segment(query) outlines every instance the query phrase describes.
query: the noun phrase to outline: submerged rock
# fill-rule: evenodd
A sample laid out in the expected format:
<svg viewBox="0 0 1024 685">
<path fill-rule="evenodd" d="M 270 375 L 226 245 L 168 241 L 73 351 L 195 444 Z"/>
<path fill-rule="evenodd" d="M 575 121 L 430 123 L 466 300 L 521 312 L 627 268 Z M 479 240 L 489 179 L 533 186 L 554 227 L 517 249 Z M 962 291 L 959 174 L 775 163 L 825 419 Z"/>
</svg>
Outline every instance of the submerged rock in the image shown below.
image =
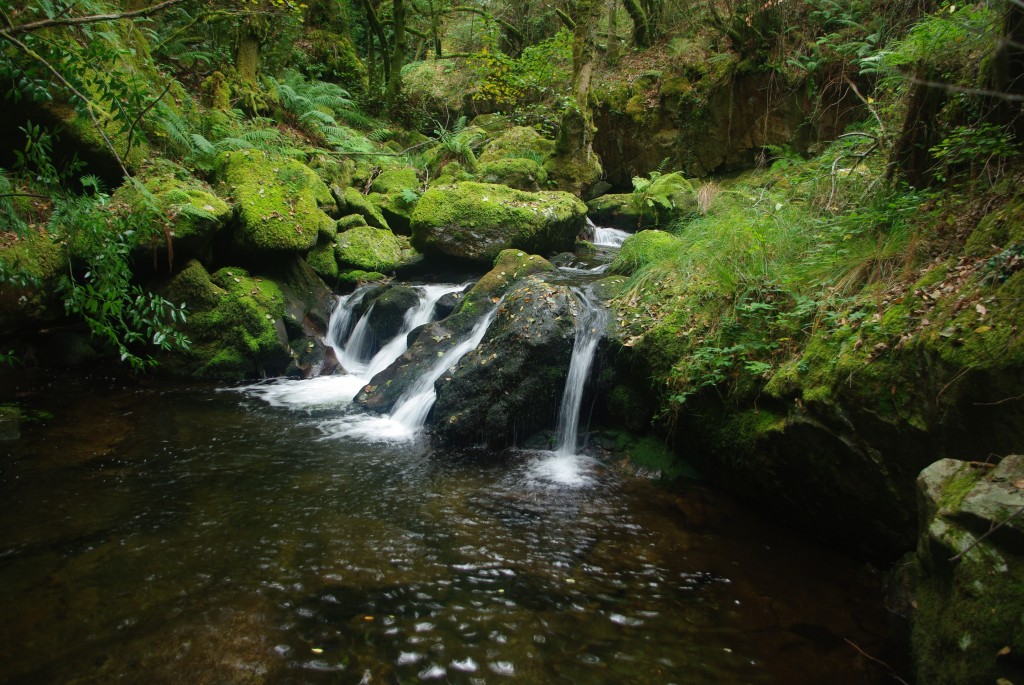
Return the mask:
<svg viewBox="0 0 1024 685">
<path fill-rule="evenodd" d="M 446 444 L 460 446 L 483 444 L 499 448 L 516 444 L 540 429 L 551 426 L 557 414 L 575 338 L 575 316 L 580 305 L 568 287 L 546 284 L 533 276 L 519 283 L 507 294 L 482 344 L 437 382 L 438 398 L 434 411 L 437 418 L 434 433 Z"/>
<path fill-rule="evenodd" d="M 470 182 L 464 182 L 431 188 L 420 198 L 412 217 L 413 244 L 421 251 L 477 261 L 490 262 L 504 249 L 515 248 L 537 253 L 549 253 L 570 248 L 585 222 L 586 206 L 571 194 L 556 191 L 528 193 L 499 185 Z"/>
<path fill-rule="evenodd" d="M 954 684 L 1024 682 L 1024 562 L 1024 456 L 1006 456 L 997 466 L 943 458 L 922 471 L 917 481 L 921 526 L 916 556 L 917 572 L 912 640 L 918 683 Z"/>
</svg>

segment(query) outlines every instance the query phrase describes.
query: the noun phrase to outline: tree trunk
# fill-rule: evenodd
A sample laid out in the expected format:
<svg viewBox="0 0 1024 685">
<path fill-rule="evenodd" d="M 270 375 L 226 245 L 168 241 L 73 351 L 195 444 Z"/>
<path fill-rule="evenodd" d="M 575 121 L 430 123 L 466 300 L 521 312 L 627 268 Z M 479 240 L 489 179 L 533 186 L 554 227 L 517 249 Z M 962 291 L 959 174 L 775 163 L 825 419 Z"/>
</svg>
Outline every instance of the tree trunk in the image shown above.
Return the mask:
<svg viewBox="0 0 1024 685">
<path fill-rule="evenodd" d="M 946 102 L 948 95 L 944 88 L 935 86 L 929 74 L 919 71 L 917 75 L 917 82 L 912 85 L 908 106 L 901 131 L 891 153 L 887 177 L 891 178 L 897 173 L 913 187 L 924 187 L 930 185 L 934 180 L 935 161 L 930 150 L 940 142 L 940 133 L 936 119 Z"/>
<path fill-rule="evenodd" d="M 387 111 L 391 114 L 395 114 L 398 102 L 401 95 L 401 71 L 404 64 L 408 48 L 407 35 L 405 28 L 407 7 L 406 9 L 405 0 L 393 0 L 393 32 L 390 59 L 388 67 L 389 72 L 385 99 Z"/>
<path fill-rule="evenodd" d="M 634 45 L 641 48 L 650 46 L 650 37 L 648 27 L 648 17 L 639 0 L 623 0 L 623 4 L 633 23 L 633 28 L 632 37 Z"/>
<path fill-rule="evenodd" d="M 260 40 L 256 32 L 244 26 L 239 40 L 236 52 L 236 69 L 242 81 L 253 85 L 257 83 L 260 49 Z"/>
</svg>

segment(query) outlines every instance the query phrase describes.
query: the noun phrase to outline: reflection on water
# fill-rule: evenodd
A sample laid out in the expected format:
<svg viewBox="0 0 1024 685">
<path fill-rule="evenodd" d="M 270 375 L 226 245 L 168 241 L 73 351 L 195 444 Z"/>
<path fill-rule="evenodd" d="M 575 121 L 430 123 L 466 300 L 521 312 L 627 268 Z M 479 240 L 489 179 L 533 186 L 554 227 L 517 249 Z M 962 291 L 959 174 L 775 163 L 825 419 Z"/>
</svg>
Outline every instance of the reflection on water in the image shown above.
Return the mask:
<svg viewBox="0 0 1024 685">
<path fill-rule="evenodd" d="M 539 453 L 505 454 L 484 465 L 428 452 L 423 442 L 411 447 L 327 439 L 321 425 L 338 415 L 331 401 L 288 401 L 291 410 L 239 393 L 152 383 L 126 388 L 95 380 L 90 383 L 19 384 L 22 405 L 51 412 L 54 418 L 29 426 L 0 462 L 0 681 L 11 683 L 583 683 L 882 683 L 886 676 L 845 641 L 884 659 L 889 645 L 874 579 L 852 563 L 796 541 L 703 488 L 672 490 L 626 476 L 595 459 Z"/>
</svg>

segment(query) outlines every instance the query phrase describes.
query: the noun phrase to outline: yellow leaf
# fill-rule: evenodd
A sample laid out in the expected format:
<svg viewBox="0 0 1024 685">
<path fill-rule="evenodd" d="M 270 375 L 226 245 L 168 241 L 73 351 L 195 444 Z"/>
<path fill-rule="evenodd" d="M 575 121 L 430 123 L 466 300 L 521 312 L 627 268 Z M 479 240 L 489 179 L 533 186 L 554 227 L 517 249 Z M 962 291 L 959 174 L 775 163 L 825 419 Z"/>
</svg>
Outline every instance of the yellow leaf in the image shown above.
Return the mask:
<svg viewBox="0 0 1024 685">
<path fill-rule="evenodd" d="M 975 329 L 975 332 L 980 334 L 981 333 L 985 333 L 991 330 L 991 326 L 987 325 L 982 325 Z"/>
</svg>

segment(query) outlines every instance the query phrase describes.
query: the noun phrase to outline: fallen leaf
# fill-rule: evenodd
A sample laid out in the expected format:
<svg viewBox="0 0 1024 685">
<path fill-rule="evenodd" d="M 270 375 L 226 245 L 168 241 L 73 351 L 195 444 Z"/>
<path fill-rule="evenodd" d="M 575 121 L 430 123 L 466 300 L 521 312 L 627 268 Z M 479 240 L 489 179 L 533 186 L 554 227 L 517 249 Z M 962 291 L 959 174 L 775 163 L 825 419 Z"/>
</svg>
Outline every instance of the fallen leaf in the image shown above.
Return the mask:
<svg viewBox="0 0 1024 685">
<path fill-rule="evenodd" d="M 1011 649 L 1009 646 L 1005 646 L 997 652 L 997 656 L 1005 656 L 1011 653 Z"/>
<path fill-rule="evenodd" d="M 1013 482 L 1014 487 L 1018 488 L 1019 489 L 1024 489 L 1024 478 Z"/>
<path fill-rule="evenodd" d="M 984 325 L 977 327 L 975 330 L 976 333 L 985 333 L 989 331 L 992 327 L 988 325 Z"/>
<path fill-rule="evenodd" d="M 975 308 L 979 315 L 982 317 L 986 316 L 988 312 L 987 308 L 983 304 L 978 303 Z"/>
</svg>

